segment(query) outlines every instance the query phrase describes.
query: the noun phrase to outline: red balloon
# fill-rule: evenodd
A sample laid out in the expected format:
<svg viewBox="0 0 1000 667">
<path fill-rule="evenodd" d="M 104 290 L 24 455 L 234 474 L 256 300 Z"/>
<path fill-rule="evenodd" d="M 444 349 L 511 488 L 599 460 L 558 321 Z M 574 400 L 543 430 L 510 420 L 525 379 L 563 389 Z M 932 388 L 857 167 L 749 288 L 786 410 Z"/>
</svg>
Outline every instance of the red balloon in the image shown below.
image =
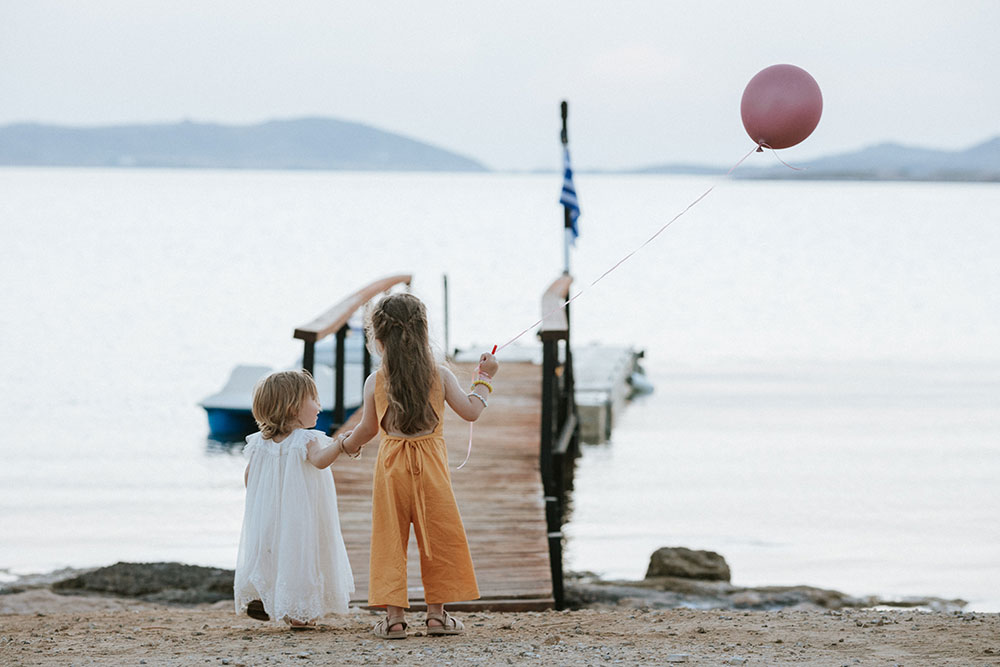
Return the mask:
<svg viewBox="0 0 1000 667">
<path fill-rule="evenodd" d="M 799 143 L 809 136 L 817 126 L 822 112 L 822 94 L 816 81 L 807 71 L 793 65 L 779 64 L 765 68 L 753 77 L 745 88 L 741 103 L 741 113 L 743 124 L 750 138 L 756 143 L 774 149 L 786 148 Z"/>
</svg>

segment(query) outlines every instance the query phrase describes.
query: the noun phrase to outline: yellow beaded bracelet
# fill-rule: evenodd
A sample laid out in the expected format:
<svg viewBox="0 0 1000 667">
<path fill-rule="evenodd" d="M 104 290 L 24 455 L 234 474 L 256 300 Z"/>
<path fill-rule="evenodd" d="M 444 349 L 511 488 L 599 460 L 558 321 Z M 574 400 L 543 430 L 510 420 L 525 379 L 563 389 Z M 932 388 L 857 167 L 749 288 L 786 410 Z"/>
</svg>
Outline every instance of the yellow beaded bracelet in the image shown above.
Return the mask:
<svg viewBox="0 0 1000 667">
<path fill-rule="evenodd" d="M 493 387 L 491 383 L 485 380 L 477 379 L 472 384 L 471 389 L 474 389 L 477 385 L 481 385 L 486 387 L 490 393 L 493 393 Z"/>
</svg>

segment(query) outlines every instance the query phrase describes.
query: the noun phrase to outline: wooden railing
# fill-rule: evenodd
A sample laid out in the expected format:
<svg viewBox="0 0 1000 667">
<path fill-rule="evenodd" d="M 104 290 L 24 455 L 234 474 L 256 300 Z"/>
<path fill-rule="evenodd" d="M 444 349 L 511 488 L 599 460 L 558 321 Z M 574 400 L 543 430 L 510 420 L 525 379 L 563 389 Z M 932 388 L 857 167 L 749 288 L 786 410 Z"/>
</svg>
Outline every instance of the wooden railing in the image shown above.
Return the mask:
<svg viewBox="0 0 1000 667">
<path fill-rule="evenodd" d="M 350 328 L 348 323 L 354 313 L 379 294 L 388 291 L 397 284 L 410 285 L 412 276 L 407 274 L 400 274 L 387 277 L 376 281 L 360 289 L 308 323 L 295 329 L 293 337 L 304 341 L 303 368 L 311 373 L 315 372 L 315 344 L 330 335 L 335 335 L 334 396 L 333 422 L 331 428 L 331 434 L 345 422 L 344 386 L 345 377 L 345 344 L 346 336 Z M 362 385 L 371 371 L 371 358 L 367 344 L 363 344 L 363 374 L 360 380 Z"/>
<path fill-rule="evenodd" d="M 571 490 L 574 460 L 579 452 L 579 430 L 575 400 L 572 355 L 570 340 L 570 306 L 559 307 L 567 300 L 572 279 L 568 274 L 563 274 L 549 286 L 542 298 L 543 321 L 538 334 L 543 346 L 540 466 L 545 496 L 553 596 L 558 607 L 563 607 L 564 597 L 562 559 L 562 541 L 563 503 L 566 491 Z"/>
</svg>

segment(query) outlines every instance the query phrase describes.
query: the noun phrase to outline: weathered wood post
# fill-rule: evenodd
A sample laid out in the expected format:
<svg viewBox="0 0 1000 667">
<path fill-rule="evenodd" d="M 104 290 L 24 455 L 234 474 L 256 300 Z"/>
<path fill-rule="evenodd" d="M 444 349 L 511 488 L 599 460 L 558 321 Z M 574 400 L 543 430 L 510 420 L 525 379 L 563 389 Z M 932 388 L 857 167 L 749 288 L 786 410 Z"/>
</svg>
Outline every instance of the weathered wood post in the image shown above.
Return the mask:
<svg viewBox="0 0 1000 667">
<path fill-rule="evenodd" d="M 363 370 L 362 385 L 371 373 L 372 359 L 371 353 L 369 347 L 369 343 L 366 329 L 362 328 L 363 342 Z"/>
<path fill-rule="evenodd" d="M 543 321 L 539 334 L 543 346 L 540 451 L 540 467 L 545 497 L 553 597 L 558 608 L 564 606 L 564 592 L 562 558 L 562 544 L 563 500 L 565 492 L 571 485 L 573 459 L 575 455 L 575 442 L 578 438 L 578 425 L 572 379 L 572 355 L 569 342 L 569 324 L 568 309 L 564 306 L 572 280 L 568 274 L 563 274 L 546 291 L 542 298 Z M 563 345 L 563 358 L 560 362 L 560 340 Z"/>
<path fill-rule="evenodd" d="M 314 375 L 315 365 L 315 341 L 311 340 L 304 340 L 303 363 L 303 369 L 307 371 L 310 375 Z"/>
<path fill-rule="evenodd" d="M 350 329 L 349 325 L 345 324 L 338 329 L 336 334 L 335 351 L 334 396 L 334 404 L 333 417 L 330 430 L 331 434 L 337 430 L 346 421 L 344 392 L 346 352 L 346 336 Z"/>
<path fill-rule="evenodd" d="M 562 562 L 562 520 L 561 494 L 555 456 L 553 451 L 556 432 L 558 391 L 557 386 L 558 338 L 543 331 L 541 335 L 543 348 L 542 389 L 540 464 L 546 510 L 547 533 L 550 557 L 550 567 L 553 590 L 553 598 L 558 609 L 564 604 L 564 592 Z"/>
</svg>

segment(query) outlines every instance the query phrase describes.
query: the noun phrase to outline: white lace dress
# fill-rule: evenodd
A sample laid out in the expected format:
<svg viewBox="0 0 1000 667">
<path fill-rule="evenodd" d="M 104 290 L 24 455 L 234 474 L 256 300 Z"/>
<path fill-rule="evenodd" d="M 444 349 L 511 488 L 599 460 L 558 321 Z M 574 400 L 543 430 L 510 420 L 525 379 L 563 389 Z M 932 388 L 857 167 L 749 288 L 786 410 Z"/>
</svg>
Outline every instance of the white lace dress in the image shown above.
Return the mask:
<svg viewBox="0 0 1000 667">
<path fill-rule="evenodd" d="M 345 613 L 355 585 L 340 528 L 335 486 L 330 469 L 317 469 L 306 460 L 308 442 L 315 437 L 321 446 L 329 445 L 332 440 L 320 431 L 297 429 L 279 443 L 264 439 L 260 433 L 248 436 L 244 454 L 250 461 L 243 522 L 234 581 L 236 613 L 245 613 L 249 601 L 260 599 L 272 621 L 280 623 L 292 619 L 306 622 L 334 612 Z"/>
</svg>

